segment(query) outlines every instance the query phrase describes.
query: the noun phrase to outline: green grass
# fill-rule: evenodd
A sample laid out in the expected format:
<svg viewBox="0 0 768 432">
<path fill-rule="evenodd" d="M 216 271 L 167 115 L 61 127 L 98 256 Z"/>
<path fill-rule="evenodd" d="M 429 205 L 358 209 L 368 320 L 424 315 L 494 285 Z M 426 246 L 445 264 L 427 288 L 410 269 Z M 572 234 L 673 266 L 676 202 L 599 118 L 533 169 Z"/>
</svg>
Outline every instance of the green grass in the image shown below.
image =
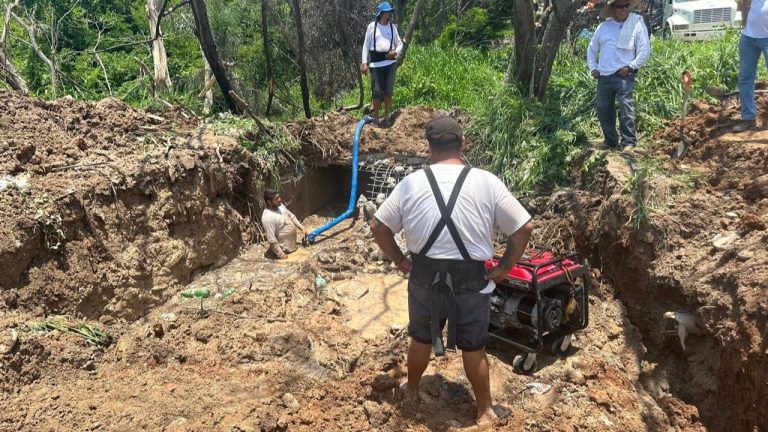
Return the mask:
<svg viewBox="0 0 768 432">
<path fill-rule="evenodd" d="M 478 112 L 489 103 L 489 99 L 502 87 L 503 73 L 509 53 L 508 51 L 485 52 L 475 49 L 458 47 L 442 48 L 435 44 L 425 46 L 412 45 L 408 50 L 406 61 L 397 71 L 395 95 L 393 99 L 394 108 L 417 105 L 424 105 L 444 109 L 460 107 L 472 114 Z M 351 105 L 357 102 L 359 92 L 355 90 L 345 95 L 341 102 L 345 105 Z M 365 103 L 370 103 L 370 75 L 364 77 Z"/>
<path fill-rule="evenodd" d="M 109 336 L 103 331 L 86 323 L 80 322 L 72 323 L 50 319 L 40 321 L 33 321 L 26 323 L 27 329 L 31 331 L 44 332 L 49 332 L 55 330 L 79 336 L 83 338 L 89 345 L 98 346 L 107 346 L 110 342 Z"/>
</svg>

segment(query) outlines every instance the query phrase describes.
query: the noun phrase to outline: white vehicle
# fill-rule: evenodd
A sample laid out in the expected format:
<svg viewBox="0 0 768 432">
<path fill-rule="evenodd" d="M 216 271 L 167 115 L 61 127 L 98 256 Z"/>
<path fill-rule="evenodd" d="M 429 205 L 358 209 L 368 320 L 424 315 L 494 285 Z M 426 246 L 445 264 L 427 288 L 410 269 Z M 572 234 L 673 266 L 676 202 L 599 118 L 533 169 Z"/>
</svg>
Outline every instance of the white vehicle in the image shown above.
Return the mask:
<svg viewBox="0 0 768 432">
<path fill-rule="evenodd" d="M 728 28 L 741 26 L 741 12 L 737 10 L 737 3 L 733 0 L 657 0 L 651 2 L 656 13 L 651 14 L 650 22 L 656 21 L 658 27 L 661 27 L 662 37 L 693 41 L 704 40 L 719 36 Z"/>
</svg>

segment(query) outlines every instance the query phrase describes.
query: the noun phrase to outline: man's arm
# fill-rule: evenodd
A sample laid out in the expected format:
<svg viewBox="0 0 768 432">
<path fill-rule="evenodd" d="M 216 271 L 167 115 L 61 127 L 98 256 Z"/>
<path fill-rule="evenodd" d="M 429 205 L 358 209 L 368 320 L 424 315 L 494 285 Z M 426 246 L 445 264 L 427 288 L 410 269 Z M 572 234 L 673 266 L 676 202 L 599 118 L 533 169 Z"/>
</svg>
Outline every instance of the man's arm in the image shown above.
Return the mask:
<svg viewBox="0 0 768 432">
<path fill-rule="evenodd" d="M 628 66 L 631 68 L 636 70 L 644 66 L 648 61 L 650 57 L 650 42 L 646 26 L 643 20 L 641 19 L 637 21 L 640 28 L 635 37 L 636 57 Z"/>
<path fill-rule="evenodd" d="M 402 52 L 403 47 L 403 43 L 400 37 L 399 32 L 396 26 L 394 24 L 393 26 L 393 36 L 394 40 L 395 50 L 398 55 Z"/>
<path fill-rule="evenodd" d="M 283 251 L 278 242 L 276 237 L 277 227 L 273 221 L 266 217 L 262 217 L 262 225 L 267 242 L 268 241 L 270 249 L 279 259 L 284 259 L 288 257 Z"/>
<path fill-rule="evenodd" d="M 495 282 L 499 282 L 503 280 L 509 271 L 520 259 L 524 253 L 534 225 L 529 221 L 508 238 L 505 251 L 497 266 L 490 269 L 487 273 L 487 277 Z"/>
<path fill-rule="evenodd" d="M 599 33 L 602 26 L 598 26 L 590 41 L 587 52 L 587 61 L 590 73 L 598 69 L 597 58 L 599 50 Z"/>
<path fill-rule="evenodd" d="M 289 217 L 291 221 L 294 225 L 297 228 L 303 233 L 304 233 L 306 236 L 307 232 L 303 226 L 294 214 L 288 210 L 287 210 Z"/>
<path fill-rule="evenodd" d="M 374 236 L 375 241 L 381 249 L 397 267 L 401 271 L 405 274 L 409 273 L 411 271 L 412 265 L 411 261 L 404 255 L 395 241 L 393 232 L 384 224 L 378 218 L 374 217 L 370 224 L 371 230 Z"/>
<path fill-rule="evenodd" d="M 370 25 L 366 30 L 366 34 L 364 40 L 362 48 L 361 68 L 361 72 L 365 74 L 368 70 L 369 56 L 369 51 L 372 44 L 372 39 L 373 35 Z"/>
</svg>

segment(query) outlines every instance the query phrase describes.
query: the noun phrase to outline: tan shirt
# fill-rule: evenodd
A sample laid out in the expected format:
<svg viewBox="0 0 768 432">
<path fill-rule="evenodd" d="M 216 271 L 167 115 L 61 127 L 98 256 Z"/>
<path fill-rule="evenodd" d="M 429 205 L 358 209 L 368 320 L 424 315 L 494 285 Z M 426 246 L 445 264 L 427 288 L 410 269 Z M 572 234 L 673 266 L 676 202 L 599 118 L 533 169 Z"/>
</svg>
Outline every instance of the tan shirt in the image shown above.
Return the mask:
<svg viewBox="0 0 768 432">
<path fill-rule="evenodd" d="M 288 210 L 283 204 L 276 209 L 272 209 L 268 208 L 264 210 L 261 221 L 263 226 L 266 238 L 269 243 L 272 250 L 279 258 L 286 254 L 297 250 L 297 229 L 303 232 L 304 228 L 293 213 Z"/>
</svg>

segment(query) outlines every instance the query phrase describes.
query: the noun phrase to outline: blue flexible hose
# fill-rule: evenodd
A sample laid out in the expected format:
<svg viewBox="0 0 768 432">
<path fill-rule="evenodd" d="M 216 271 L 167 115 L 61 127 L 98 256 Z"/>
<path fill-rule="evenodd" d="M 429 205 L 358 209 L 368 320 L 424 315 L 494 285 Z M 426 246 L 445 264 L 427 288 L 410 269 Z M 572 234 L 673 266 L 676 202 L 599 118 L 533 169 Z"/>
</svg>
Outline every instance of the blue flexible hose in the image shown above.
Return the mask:
<svg viewBox="0 0 768 432">
<path fill-rule="evenodd" d="M 332 220 L 309 233 L 307 237 L 310 243 L 314 243 L 319 235 L 325 231 L 333 227 L 345 219 L 351 216 L 355 208 L 357 195 L 358 163 L 359 138 L 364 125 L 373 121 L 373 117 L 365 115 L 358 123 L 353 141 L 352 177 L 348 207 L 346 211 Z"/>
</svg>

